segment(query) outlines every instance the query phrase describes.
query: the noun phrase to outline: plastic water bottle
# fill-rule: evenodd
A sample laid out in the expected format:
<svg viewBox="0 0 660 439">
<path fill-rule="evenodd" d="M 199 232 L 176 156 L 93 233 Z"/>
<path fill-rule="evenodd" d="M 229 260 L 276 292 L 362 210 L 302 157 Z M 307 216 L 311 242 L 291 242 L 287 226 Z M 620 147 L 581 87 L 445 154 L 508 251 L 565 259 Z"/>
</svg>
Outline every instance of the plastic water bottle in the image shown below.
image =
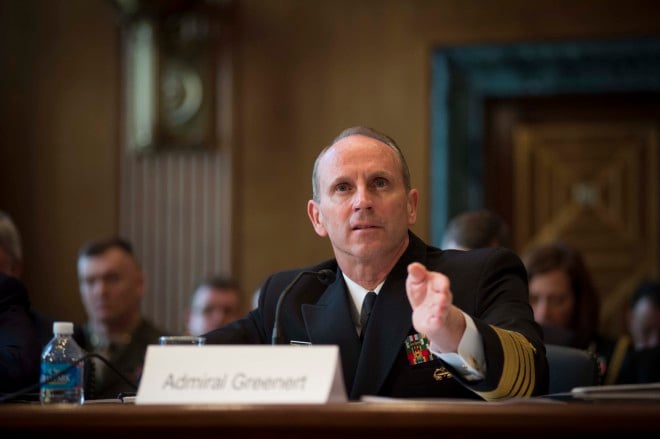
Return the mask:
<svg viewBox="0 0 660 439">
<path fill-rule="evenodd" d="M 73 364 L 85 355 L 83 351 L 73 338 L 73 322 L 54 322 L 53 327 L 54 336 L 44 349 L 41 358 L 40 400 L 42 404 L 60 403 L 83 404 L 84 400 L 84 362 L 80 362 L 66 373 L 47 383 L 48 378 L 58 374 Z"/>
</svg>

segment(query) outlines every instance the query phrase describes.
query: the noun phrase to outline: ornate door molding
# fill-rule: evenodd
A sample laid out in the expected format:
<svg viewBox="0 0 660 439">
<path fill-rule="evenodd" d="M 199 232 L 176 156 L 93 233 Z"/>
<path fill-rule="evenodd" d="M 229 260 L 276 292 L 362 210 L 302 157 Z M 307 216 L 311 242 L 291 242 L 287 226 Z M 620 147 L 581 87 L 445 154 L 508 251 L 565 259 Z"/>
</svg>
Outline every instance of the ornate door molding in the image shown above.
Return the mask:
<svg viewBox="0 0 660 439">
<path fill-rule="evenodd" d="M 567 242 L 582 252 L 601 296 L 601 330 L 615 337 L 621 329 L 621 318 L 630 292 L 645 276 L 657 276 L 660 264 L 658 235 L 659 185 L 659 130 L 657 125 L 633 122 L 616 124 L 592 123 L 559 123 L 523 124 L 514 128 L 513 162 L 514 210 L 515 223 L 514 238 L 516 247 L 524 252 L 529 246 L 559 239 Z"/>
</svg>

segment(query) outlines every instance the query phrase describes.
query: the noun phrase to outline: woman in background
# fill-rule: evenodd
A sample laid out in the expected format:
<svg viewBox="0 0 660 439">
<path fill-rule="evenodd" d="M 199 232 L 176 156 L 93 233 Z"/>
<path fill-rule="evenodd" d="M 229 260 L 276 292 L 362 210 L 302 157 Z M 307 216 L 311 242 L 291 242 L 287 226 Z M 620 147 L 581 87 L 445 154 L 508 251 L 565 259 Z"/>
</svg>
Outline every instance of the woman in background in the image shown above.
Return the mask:
<svg viewBox="0 0 660 439">
<path fill-rule="evenodd" d="M 522 258 L 528 273 L 530 300 L 535 320 L 543 327 L 546 344 L 555 344 L 571 346 L 591 352 L 598 358 L 601 377 L 605 375 L 608 362 L 613 350 L 614 342 L 598 334 L 599 301 L 598 295 L 590 274 L 579 250 L 559 241 L 532 247 Z"/>
</svg>

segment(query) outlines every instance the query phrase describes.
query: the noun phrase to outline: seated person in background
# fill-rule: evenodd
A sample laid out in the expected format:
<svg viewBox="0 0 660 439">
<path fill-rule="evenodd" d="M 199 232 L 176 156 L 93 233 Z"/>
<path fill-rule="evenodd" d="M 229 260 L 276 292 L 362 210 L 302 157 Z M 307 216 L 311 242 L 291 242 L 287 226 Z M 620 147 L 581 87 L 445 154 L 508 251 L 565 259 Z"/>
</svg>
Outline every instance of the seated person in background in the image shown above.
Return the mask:
<svg viewBox="0 0 660 439">
<path fill-rule="evenodd" d="M 20 279 L 22 268 L 22 248 L 20 235 L 17 228 L 9 215 L 0 209 L 0 272 Z"/>
<path fill-rule="evenodd" d="M 307 205 L 308 216 L 316 233 L 329 238 L 334 258 L 306 268 L 302 271 L 331 270 L 337 277 L 328 285 L 316 276 L 302 276 L 282 303 L 280 336 L 287 345 L 292 341 L 323 345 L 338 345 L 347 396 L 354 401 L 366 395 L 415 398 L 444 397 L 494 400 L 544 394 L 547 390 L 547 365 L 540 327 L 535 323 L 529 303 L 525 270 L 519 258 L 510 249 L 494 248 L 477 252 L 445 251 L 429 246 L 408 229 L 416 222 L 418 191 L 411 187 L 410 175 L 403 153 L 392 139 L 369 128 L 355 127 L 344 131 L 317 155 L 312 174 L 312 198 Z M 207 343 L 271 344 L 275 312 L 280 294 L 302 270 L 298 269 L 276 273 L 267 278 L 260 289 L 258 308 L 236 322 L 206 334 Z M 423 350 L 429 355 L 415 355 Z"/>
<path fill-rule="evenodd" d="M 608 361 L 613 351 L 613 342 L 598 334 L 598 326 L 599 304 L 597 292 L 587 268 L 579 251 L 562 242 L 553 242 L 534 247 L 525 253 L 522 258 L 528 273 L 530 303 L 534 312 L 534 318 L 543 327 L 545 343 L 571 346 L 591 352 L 598 358 L 601 377 L 605 374 Z"/>
<path fill-rule="evenodd" d="M 20 234 L 12 219 L 7 213 L 0 211 L 0 271 L 20 279 L 22 274 L 23 265 L 22 254 L 22 243 Z M 43 349 L 53 336 L 52 330 L 55 319 L 42 313 L 30 306 L 29 312 L 39 344 L 40 348 Z M 75 325 L 74 333 L 74 337 L 79 344 L 82 344 L 84 340 L 80 326 Z"/>
<path fill-rule="evenodd" d="M 630 301 L 626 316 L 626 322 L 629 335 L 622 336 L 617 343 L 612 359 L 611 366 L 606 379 L 606 384 L 623 384 L 660 382 L 660 282 L 654 281 L 644 281 L 636 288 Z"/>
<path fill-rule="evenodd" d="M 504 247 L 511 248 L 511 241 L 509 228 L 505 221 L 498 215 L 488 210 L 484 210 L 469 211 L 458 215 L 452 219 L 445 230 L 443 237 L 442 248 L 447 249 L 467 250 L 479 248 L 500 246 Z"/>
<path fill-rule="evenodd" d="M 40 353 L 41 349 L 38 343 L 35 331 L 28 312 L 30 305 L 27 291 L 19 279 L 0 272 L 0 394 L 13 392 L 38 382 L 39 378 Z"/>
<path fill-rule="evenodd" d="M 141 315 L 140 303 L 145 291 L 145 275 L 135 257 L 130 243 L 120 238 L 112 238 L 105 240 L 89 242 L 80 249 L 77 263 L 79 283 L 82 300 L 89 319 L 84 327 L 85 339 L 85 347 L 88 351 L 97 353 L 107 359 L 130 381 L 137 384 L 142 371 L 146 349 L 149 344 L 158 344 L 160 335 L 170 335 L 165 331 L 156 327 Z M 136 392 L 110 369 L 99 361 L 95 363 L 96 380 L 92 392 L 92 398 L 115 398 L 121 393 Z"/>
<path fill-rule="evenodd" d="M 187 317 L 187 332 L 191 335 L 201 335 L 223 326 L 236 320 L 242 316 L 240 287 L 232 279 L 220 276 L 211 276 L 201 280 L 196 286 L 193 292 Z"/>
<path fill-rule="evenodd" d="M 251 309 L 256 309 L 258 306 L 259 297 L 260 293 L 260 288 L 255 289 L 255 290 L 252 295 L 251 302 Z"/>
</svg>

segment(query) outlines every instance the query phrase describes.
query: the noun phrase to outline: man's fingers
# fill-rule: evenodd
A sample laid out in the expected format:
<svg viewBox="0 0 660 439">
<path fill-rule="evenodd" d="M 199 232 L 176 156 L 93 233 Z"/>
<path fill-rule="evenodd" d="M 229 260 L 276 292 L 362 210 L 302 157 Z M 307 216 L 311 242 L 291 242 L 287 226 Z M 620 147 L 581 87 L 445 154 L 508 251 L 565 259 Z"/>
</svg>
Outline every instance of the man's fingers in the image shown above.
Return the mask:
<svg viewBox="0 0 660 439">
<path fill-rule="evenodd" d="M 408 277 L 407 281 L 412 282 L 410 283 L 416 284 L 424 281 L 427 275 L 427 271 L 425 267 L 421 263 L 415 262 L 408 265 Z"/>
<path fill-rule="evenodd" d="M 443 275 L 438 273 L 433 276 L 429 276 L 429 286 L 433 292 L 449 292 L 450 288 L 449 279 Z"/>
<path fill-rule="evenodd" d="M 416 262 L 408 265 L 408 275 L 406 281 L 406 292 L 413 308 L 418 306 L 423 302 L 426 291 L 426 285 L 427 269 L 421 264 Z"/>
</svg>

